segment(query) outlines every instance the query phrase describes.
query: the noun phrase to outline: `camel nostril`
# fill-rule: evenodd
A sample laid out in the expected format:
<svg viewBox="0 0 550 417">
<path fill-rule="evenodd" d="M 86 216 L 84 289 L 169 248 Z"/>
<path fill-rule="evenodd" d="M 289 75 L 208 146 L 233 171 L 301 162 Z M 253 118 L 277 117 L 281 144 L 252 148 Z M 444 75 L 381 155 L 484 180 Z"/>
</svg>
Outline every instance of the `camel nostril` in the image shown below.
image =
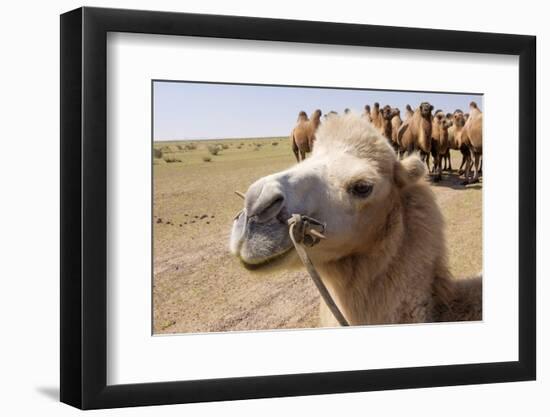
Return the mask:
<svg viewBox="0 0 550 417">
<path fill-rule="evenodd" d="M 259 222 L 265 222 L 277 216 L 283 207 L 285 199 L 282 195 L 275 195 L 268 199 L 262 199 L 257 202 L 249 214 L 249 217 L 254 217 Z"/>
</svg>

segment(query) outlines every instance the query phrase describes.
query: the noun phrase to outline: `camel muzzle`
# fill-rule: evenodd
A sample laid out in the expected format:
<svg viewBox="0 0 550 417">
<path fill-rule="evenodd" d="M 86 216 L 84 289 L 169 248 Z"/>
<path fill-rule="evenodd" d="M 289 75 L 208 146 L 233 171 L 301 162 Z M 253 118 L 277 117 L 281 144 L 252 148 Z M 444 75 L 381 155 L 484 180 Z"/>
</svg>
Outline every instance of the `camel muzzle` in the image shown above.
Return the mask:
<svg viewBox="0 0 550 417">
<path fill-rule="evenodd" d="M 286 221 L 289 227 L 289 235 L 297 253 L 322 297 L 336 319 L 341 326 L 349 326 L 349 324 L 336 304 L 310 259 L 305 248 L 307 247 L 311 248 L 327 238 L 324 234 L 327 224 L 306 215 L 294 214 Z M 235 194 L 244 199 L 244 194 L 235 190 Z M 242 211 L 237 214 L 236 219 L 242 214 Z"/>
</svg>

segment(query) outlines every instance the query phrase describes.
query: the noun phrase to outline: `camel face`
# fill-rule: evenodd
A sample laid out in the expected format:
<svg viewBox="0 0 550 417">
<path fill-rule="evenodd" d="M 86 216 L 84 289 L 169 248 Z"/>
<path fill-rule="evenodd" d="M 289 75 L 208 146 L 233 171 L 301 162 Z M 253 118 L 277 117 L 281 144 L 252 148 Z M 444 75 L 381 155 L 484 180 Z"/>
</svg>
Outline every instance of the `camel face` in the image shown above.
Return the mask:
<svg viewBox="0 0 550 417">
<path fill-rule="evenodd" d="M 462 112 L 458 110 L 454 112 L 453 117 L 453 125 L 459 127 L 459 128 L 464 126 L 466 120 L 463 112 Z"/>
<path fill-rule="evenodd" d="M 385 105 L 381 112 L 383 119 L 386 120 L 391 120 L 391 119 L 394 115 L 394 113 L 392 109 L 389 105 Z"/>
<path fill-rule="evenodd" d="M 431 113 L 434 107 L 430 103 L 426 102 L 422 102 L 419 107 L 422 117 L 427 118 L 431 116 Z"/>
<path fill-rule="evenodd" d="M 385 138 L 364 118 L 354 114 L 329 117 L 317 131 L 317 141 L 310 157 L 287 170 L 264 177 L 252 184 L 246 194 L 244 209 L 233 223 L 229 249 L 246 265 L 262 265 L 273 259 L 294 251 L 288 232 L 287 220 L 294 214 L 308 215 L 326 224 L 325 234 L 327 239 L 307 250 L 313 262 L 325 262 L 361 251 L 368 251 L 369 242 L 375 242 L 387 221 L 388 213 L 392 212 L 392 206 L 398 199 L 399 187 L 410 178 L 417 179 L 424 174 L 423 166 L 416 158 L 408 169 L 397 160 L 395 154 Z"/>
</svg>

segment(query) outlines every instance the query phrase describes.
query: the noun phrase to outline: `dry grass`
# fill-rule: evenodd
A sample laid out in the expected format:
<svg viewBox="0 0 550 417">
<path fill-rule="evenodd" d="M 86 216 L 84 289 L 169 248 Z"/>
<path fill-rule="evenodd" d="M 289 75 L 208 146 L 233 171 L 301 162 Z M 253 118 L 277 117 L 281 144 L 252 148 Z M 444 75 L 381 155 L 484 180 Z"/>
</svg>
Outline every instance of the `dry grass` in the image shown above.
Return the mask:
<svg viewBox="0 0 550 417">
<path fill-rule="evenodd" d="M 296 163 L 287 138 L 249 139 L 198 142 L 195 149 L 173 153 L 183 164 L 154 164 L 154 333 L 167 333 L 317 327 L 319 295 L 304 271 L 283 272 L 258 275 L 246 270 L 228 253 L 227 246 L 232 218 L 242 207 L 242 201 L 233 194 L 234 190 L 246 191 L 249 185 L 258 178 L 286 168 Z M 464 189 L 455 175 L 444 175 L 444 180 L 433 188 L 446 219 L 451 271 L 458 277 L 478 274 L 482 267 L 482 190 L 479 184 Z M 203 159 L 209 145 L 217 145 L 221 142 L 229 146 L 215 158 L 216 163 L 204 163 Z M 187 142 L 155 143 L 154 148 L 181 144 L 185 150 Z M 460 163 L 458 152 L 453 152 L 453 165 L 456 169 Z"/>
</svg>

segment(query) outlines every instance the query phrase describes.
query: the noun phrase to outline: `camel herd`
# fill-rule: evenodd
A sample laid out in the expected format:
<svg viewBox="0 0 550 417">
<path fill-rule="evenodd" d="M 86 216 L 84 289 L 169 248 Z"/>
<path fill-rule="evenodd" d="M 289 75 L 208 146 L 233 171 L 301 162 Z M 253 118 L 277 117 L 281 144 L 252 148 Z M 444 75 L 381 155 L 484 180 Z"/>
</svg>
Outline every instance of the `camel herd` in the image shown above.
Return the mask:
<svg viewBox="0 0 550 417">
<path fill-rule="evenodd" d="M 408 104 L 402 120 L 400 109 L 386 105 L 382 107 L 376 102 L 372 107 L 366 104 L 362 117 L 368 120 L 374 128 L 386 138 L 400 159 L 415 152 L 419 153 L 434 181 L 441 180 L 443 171 L 452 172 L 450 150 L 461 151 L 462 161 L 457 175 L 464 175 L 463 185 L 478 182 L 482 168 L 482 130 L 483 114 L 475 102 L 470 102 L 469 113 L 458 109 L 451 113 L 446 113 L 439 109 L 434 111 L 434 106 L 427 102 L 422 102 L 415 110 Z M 298 120 L 290 136 L 293 151 L 298 162 L 303 161 L 307 153 L 312 152 L 318 128 L 321 124 L 322 111 L 317 109 L 312 114 L 310 119 L 304 111 L 299 112 Z M 338 114 L 332 111 L 324 115 L 324 121 Z M 434 161 L 430 168 L 430 155 Z M 344 113 L 350 113 L 347 108 Z"/>
</svg>

